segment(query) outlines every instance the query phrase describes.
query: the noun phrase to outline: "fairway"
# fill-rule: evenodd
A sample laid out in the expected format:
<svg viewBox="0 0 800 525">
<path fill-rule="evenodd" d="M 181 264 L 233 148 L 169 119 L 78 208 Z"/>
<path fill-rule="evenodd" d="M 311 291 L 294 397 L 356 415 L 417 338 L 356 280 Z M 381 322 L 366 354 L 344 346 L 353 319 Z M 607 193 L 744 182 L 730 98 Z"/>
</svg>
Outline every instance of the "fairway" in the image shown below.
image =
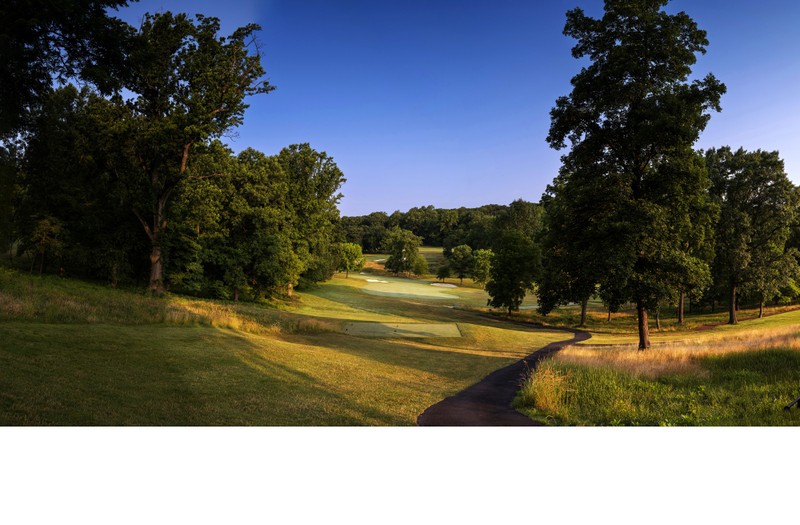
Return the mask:
<svg viewBox="0 0 800 525">
<path fill-rule="evenodd" d="M 445 302 L 420 295 L 408 299 L 369 293 L 366 276 L 338 277 L 313 289 L 297 293 L 290 303 L 259 304 L 204 300 L 177 296 L 160 298 L 54 277 L 34 277 L 4 269 L 0 273 L 0 409 L 0 425 L 414 425 L 419 414 L 429 406 L 481 380 L 485 376 L 552 342 L 569 338 L 564 332 L 519 326 L 481 317 L 463 309 L 481 290 L 464 288 L 448 289 L 456 297 Z M 437 290 L 423 281 L 388 278 L 390 284 Z"/>
<path fill-rule="evenodd" d="M 355 336 L 366 337 L 397 338 L 419 338 L 442 337 L 461 337 L 461 333 L 456 323 L 439 323 L 435 324 L 425 323 L 380 323 L 358 322 L 350 322 L 345 325 L 345 333 Z"/>
</svg>

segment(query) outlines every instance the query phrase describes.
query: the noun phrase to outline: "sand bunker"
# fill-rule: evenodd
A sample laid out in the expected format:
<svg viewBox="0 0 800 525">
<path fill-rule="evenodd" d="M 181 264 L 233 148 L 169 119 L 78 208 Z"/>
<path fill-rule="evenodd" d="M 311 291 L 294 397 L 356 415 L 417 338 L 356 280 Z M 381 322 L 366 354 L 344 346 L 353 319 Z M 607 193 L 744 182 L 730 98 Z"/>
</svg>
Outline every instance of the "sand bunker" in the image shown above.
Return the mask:
<svg viewBox="0 0 800 525">
<path fill-rule="evenodd" d="M 421 338 L 444 337 L 461 337 L 461 333 L 456 323 L 388 323 L 366 322 L 350 322 L 345 325 L 344 330 L 346 334 L 364 337 L 389 338 Z"/>
<path fill-rule="evenodd" d="M 383 283 L 388 284 L 388 281 L 377 279 L 366 279 L 367 282 L 374 283 Z"/>
<path fill-rule="evenodd" d="M 448 288 L 457 288 L 457 285 L 452 284 L 448 283 L 432 283 L 429 285 L 434 286 Z"/>
</svg>

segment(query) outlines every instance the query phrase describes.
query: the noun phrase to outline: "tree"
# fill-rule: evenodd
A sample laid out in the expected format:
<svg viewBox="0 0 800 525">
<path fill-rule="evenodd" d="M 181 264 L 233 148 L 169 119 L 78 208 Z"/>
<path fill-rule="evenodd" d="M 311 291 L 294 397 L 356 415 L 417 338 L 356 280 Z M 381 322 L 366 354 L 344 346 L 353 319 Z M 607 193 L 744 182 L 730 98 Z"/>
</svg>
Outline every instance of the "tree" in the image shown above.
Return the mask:
<svg viewBox="0 0 800 525">
<path fill-rule="evenodd" d="M 107 11 L 127 4 L 126 0 L 4 0 L 0 6 L 0 83 L 4 87 L 0 91 L 0 137 L 6 137 L 23 129 L 27 124 L 31 112 L 51 90 L 54 78 L 61 81 L 78 76 L 97 85 L 103 92 L 108 92 L 117 85 L 122 50 L 118 36 L 124 33 L 124 24 L 119 20 L 109 16 Z"/>
<path fill-rule="evenodd" d="M 46 257 L 49 255 L 57 257 L 61 256 L 64 244 L 63 239 L 63 230 L 62 226 L 57 220 L 50 217 L 44 217 L 36 222 L 30 237 L 31 242 L 35 248 L 37 257 L 39 258 L 39 274 L 42 275 Z"/>
<path fill-rule="evenodd" d="M 443 282 L 452 275 L 451 269 L 449 265 L 444 261 L 437 269 L 437 279 Z"/>
<path fill-rule="evenodd" d="M 507 309 L 508 313 L 518 310 L 526 294 L 533 289 L 536 276 L 536 270 L 539 266 L 540 253 L 537 245 L 522 232 L 511 229 L 505 231 L 497 241 L 491 264 L 490 278 L 486 286 L 486 292 L 490 295 L 489 306 Z"/>
<path fill-rule="evenodd" d="M 448 258 L 449 262 L 449 266 L 463 285 L 463 278 L 471 274 L 473 269 L 474 259 L 472 249 L 467 245 L 459 245 L 452 250 Z"/>
<path fill-rule="evenodd" d="M 325 153 L 314 150 L 308 143 L 288 146 L 278 154 L 277 159 L 286 175 L 288 187 L 287 199 L 282 203 L 292 213 L 293 233 L 291 240 L 295 251 L 304 263 L 305 269 L 301 277 L 301 282 L 311 283 L 323 281 L 331 278 L 337 269 L 338 262 L 334 244 L 341 239 L 335 238 L 339 216 L 337 205 L 342 196 L 339 189 L 346 179 L 332 158 Z"/>
<path fill-rule="evenodd" d="M 733 153 L 729 147 L 707 150 L 706 157 L 713 185 L 712 193 L 720 208 L 720 217 L 716 232 L 716 256 L 714 262 L 714 276 L 717 283 L 727 288 L 729 296 L 729 324 L 736 324 L 738 293 L 743 289 L 754 293 L 758 296 L 762 316 L 764 300 L 776 296 L 781 285 L 797 275 L 797 258 L 794 250 L 787 250 L 787 243 L 798 217 L 798 192 L 787 176 L 778 153 L 761 151 L 748 152 L 741 148 Z"/>
<path fill-rule="evenodd" d="M 473 251 L 473 259 L 474 259 L 472 271 L 473 280 L 476 284 L 485 285 L 488 281 L 490 277 L 491 265 L 493 254 L 492 250 L 488 249 L 480 249 Z"/>
<path fill-rule="evenodd" d="M 365 262 L 360 245 L 353 243 L 339 243 L 337 246 L 339 254 L 339 271 L 345 271 L 346 275 L 346 278 L 349 277 L 349 272 L 361 270 L 364 266 Z"/>
<path fill-rule="evenodd" d="M 494 226 L 495 232 L 501 232 L 505 230 L 512 229 L 520 231 L 531 239 L 535 239 L 541 231 L 543 227 L 543 209 L 539 204 L 517 199 L 504 209 L 497 214 Z"/>
<path fill-rule="evenodd" d="M 402 229 L 396 226 L 389 231 L 384 241 L 383 251 L 389 255 L 385 264 L 386 269 L 394 273 L 408 273 L 413 271 L 422 269 L 422 264 L 420 258 L 424 263 L 424 259 L 419 253 L 419 248 L 422 244 L 422 239 L 415 235 L 411 231 Z"/>
<path fill-rule="evenodd" d="M 51 217 L 61 225 L 63 242 L 59 268 L 72 275 L 105 279 L 114 285 L 121 281 L 133 281 L 144 260 L 142 250 L 146 248 L 134 218 L 129 209 L 121 205 L 121 196 L 112 180 L 112 174 L 108 171 L 106 159 L 115 153 L 118 145 L 109 139 L 105 122 L 114 121 L 117 114 L 115 105 L 85 86 L 80 91 L 70 84 L 43 97 L 29 117 L 30 126 L 20 168 L 20 197 L 16 205 L 16 230 L 22 239 L 21 245 L 35 250 L 35 243 L 26 242 L 41 217 Z"/>
<path fill-rule="evenodd" d="M 569 96 L 560 96 L 551 112 L 551 126 L 547 139 L 552 148 L 563 149 L 570 141 L 571 149 L 562 159 L 567 185 L 585 186 L 603 190 L 598 205 L 605 210 L 601 218 L 586 216 L 586 220 L 601 221 L 604 238 L 613 239 L 618 250 L 610 264 L 605 264 L 600 280 L 606 295 L 636 302 L 639 331 L 639 349 L 649 348 L 648 310 L 655 308 L 674 292 L 679 276 L 703 266 L 696 256 L 681 252 L 679 234 L 669 225 L 681 219 L 686 210 L 674 204 L 696 197 L 707 182 L 699 170 L 671 170 L 669 166 L 694 154 L 692 146 L 707 123 L 710 110 L 720 110 L 719 101 L 726 88 L 711 73 L 701 80 L 687 81 L 698 52 L 703 54 L 708 43 L 705 34 L 686 13 L 668 14 L 662 10 L 668 0 L 606 0 L 604 16 L 600 19 L 588 18 L 580 8 L 568 11 L 564 34 L 578 40 L 571 52 L 575 58 L 588 57 L 590 62 L 571 80 L 573 89 Z"/>
<path fill-rule="evenodd" d="M 124 117 L 117 122 L 115 138 L 120 144 L 120 153 L 114 167 L 128 202 L 150 241 L 150 291 L 164 291 L 162 236 L 169 219 L 169 205 L 177 187 L 188 178 L 187 170 L 192 150 L 240 124 L 246 107 L 244 97 L 268 92 L 275 88 L 260 79 L 264 73 L 258 52 L 251 55 L 248 51 L 256 45 L 252 35 L 260 27 L 253 24 L 240 28 L 227 37 L 218 37 L 219 19 L 198 15 L 194 22 L 183 14 L 164 13 L 146 16 L 139 30 L 129 34 L 124 87 L 134 94 L 132 100 L 126 104 Z"/>
<path fill-rule="evenodd" d="M 581 304 L 581 326 L 585 325 L 588 300 L 595 292 L 601 278 L 603 265 L 613 260 L 611 252 L 614 240 L 603 237 L 603 232 L 597 227 L 601 222 L 584 220 L 589 216 L 602 216 L 604 209 L 598 206 L 597 194 L 593 186 L 566 184 L 568 174 L 562 172 L 548 188 L 541 201 L 545 210 L 545 226 L 542 238 L 542 270 L 537 283 L 538 311 L 545 316 L 558 306 L 573 302 Z"/>
</svg>

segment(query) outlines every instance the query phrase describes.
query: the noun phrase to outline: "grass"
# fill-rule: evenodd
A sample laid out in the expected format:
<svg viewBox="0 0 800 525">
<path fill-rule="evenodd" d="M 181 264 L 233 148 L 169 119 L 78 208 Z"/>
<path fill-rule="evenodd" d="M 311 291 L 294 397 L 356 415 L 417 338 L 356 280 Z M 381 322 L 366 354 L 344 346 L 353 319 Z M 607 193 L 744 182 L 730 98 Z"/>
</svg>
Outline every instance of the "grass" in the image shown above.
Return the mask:
<svg viewBox="0 0 800 525">
<path fill-rule="evenodd" d="M 800 425 L 800 411 L 783 412 L 782 408 L 800 394 L 800 334 L 796 329 L 797 313 L 791 312 L 752 322 L 748 327 L 738 326 L 714 334 L 698 335 L 695 340 L 669 343 L 641 353 L 630 347 L 569 347 L 542 365 L 526 380 L 516 401 L 518 408 L 532 417 L 563 425 Z"/>
<path fill-rule="evenodd" d="M 686 316 L 684 324 L 679 325 L 673 311 L 662 313 L 661 329 L 656 329 L 654 319 L 651 314 L 649 326 L 651 341 L 655 343 L 670 342 L 697 338 L 698 329 L 708 329 L 713 336 L 749 330 L 751 327 L 768 328 L 791 325 L 800 323 L 800 308 L 796 306 L 774 306 L 765 308 L 765 318 L 758 319 L 758 309 L 743 309 L 739 311 L 739 325 L 727 325 L 728 315 L 727 311 L 698 313 Z M 638 344 L 638 330 L 636 314 L 634 308 L 627 308 L 613 314 L 609 322 L 607 313 L 600 302 L 590 300 L 585 329 L 592 334 L 592 338 L 579 344 L 588 346 Z M 544 324 L 545 326 L 568 327 L 578 327 L 580 316 L 579 305 L 569 305 L 557 309 L 546 316 L 539 315 L 535 310 L 527 309 L 514 314 L 514 319 Z"/>
<path fill-rule="evenodd" d="M 555 340 L 566 338 L 564 333 L 506 325 L 458 308 L 433 307 L 437 303 L 425 297 L 398 298 L 367 294 L 365 280 L 340 277 L 299 295 L 291 303 L 245 304 L 168 296 L 161 298 L 54 277 L 35 277 L 0 268 L 0 425 L 414 425 L 417 415 L 432 404 L 480 380 L 483 376 Z M 436 323 L 457 323 L 462 336 L 409 339 L 356 338 L 342 332 L 349 321 Z M 469 303 L 469 291 L 460 291 L 455 306 Z"/>
</svg>

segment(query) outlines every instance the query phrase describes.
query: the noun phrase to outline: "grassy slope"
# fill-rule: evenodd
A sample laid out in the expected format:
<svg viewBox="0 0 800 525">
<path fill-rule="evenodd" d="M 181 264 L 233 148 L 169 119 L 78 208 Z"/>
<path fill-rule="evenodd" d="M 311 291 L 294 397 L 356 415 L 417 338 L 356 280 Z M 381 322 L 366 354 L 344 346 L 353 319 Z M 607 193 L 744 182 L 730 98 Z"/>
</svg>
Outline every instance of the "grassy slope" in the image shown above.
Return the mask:
<svg viewBox="0 0 800 525">
<path fill-rule="evenodd" d="M 364 280 L 340 278 L 302 295 L 293 304 L 271 305 L 235 304 L 175 297 L 160 299 L 53 277 L 36 278 L 0 268 L 0 424 L 77 425 L 413 425 L 417 415 L 429 405 L 479 380 L 482 376 L 551 341 L 564 338 L 564 334 L 505 326 L 456 309 L 434 308 L 423 299 L 400 299 L 363 293 Z M 464 337 L 451 339 L 381 340 L 351 337 L 338 332 L 346 320 L 458 322 Z"/>
<path fill-rule="evenodd" d="M 641 353 L 631 346 L 606 347 L 576 346 L 567 348 L 549 362 L 540 367 L 526 383 L 517 401 L 523 412 L 535 418 L 543 418 L 559 424 L 594 425 L 619 424 L 632 425 L 800 425 L 800 411 L 784 412 L 781 408 L 800 394 L 800 335 L 797 331 L 800 311 L 792 311 L 731 326 L 718 326 L 711 330 L 678 333 L 673 341 Z"/>
</svg>

